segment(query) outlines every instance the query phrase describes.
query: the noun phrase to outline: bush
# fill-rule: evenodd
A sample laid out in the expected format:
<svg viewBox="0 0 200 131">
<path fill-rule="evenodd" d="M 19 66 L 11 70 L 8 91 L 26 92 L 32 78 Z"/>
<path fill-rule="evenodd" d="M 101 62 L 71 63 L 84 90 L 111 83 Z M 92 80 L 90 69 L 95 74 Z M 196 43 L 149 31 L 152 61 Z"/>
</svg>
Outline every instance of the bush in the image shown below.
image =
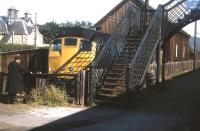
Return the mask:
<svg viewBox="0 0 200 131">
<path fill-rule="evenodd" d="M 33 89 L 31 92 L 30 97 L 28 101 L 29 104 L 43 105 L 52 106 L 64 106 L 67 102 L 67 94 L 65 90 L 63 89 L 57 88 L 53 86 L 49 86 L 51 87 L 46 87 L 42 89 Z"/>
<path fill-rule="evenodd" d="M 30 45 L 26 45 L 16 44 L 4 44 L 0 43 L 0 52 L 4 52 L 13 51 L 23 50 L 34 49 L 35 47 Z"/>
</svg>

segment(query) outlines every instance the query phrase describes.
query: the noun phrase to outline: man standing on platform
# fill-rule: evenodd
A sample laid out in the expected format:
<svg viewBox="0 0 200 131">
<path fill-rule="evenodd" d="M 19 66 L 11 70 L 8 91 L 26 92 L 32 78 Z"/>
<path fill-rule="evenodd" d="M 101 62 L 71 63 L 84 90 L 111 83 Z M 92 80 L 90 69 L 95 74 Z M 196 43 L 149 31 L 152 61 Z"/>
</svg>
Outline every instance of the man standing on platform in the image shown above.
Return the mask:
<svg viewBox="0 0 200 131">
<path fill-rule="evenodd" d="M 30 72 L 26 68 L 21 65 L 21 56 L 22 55 L 18 54 L 14 56 L 16 57 L 15 58 L 14 61 L 9 64 L 8 69 L 8 87 L 9 103 L 11 104 L 15 104 L 17 101 L 16 96 L 17 98 L 17 93 L 18 93 L 23 90 L 23 74 L 29 74 Z"/>
</svg>

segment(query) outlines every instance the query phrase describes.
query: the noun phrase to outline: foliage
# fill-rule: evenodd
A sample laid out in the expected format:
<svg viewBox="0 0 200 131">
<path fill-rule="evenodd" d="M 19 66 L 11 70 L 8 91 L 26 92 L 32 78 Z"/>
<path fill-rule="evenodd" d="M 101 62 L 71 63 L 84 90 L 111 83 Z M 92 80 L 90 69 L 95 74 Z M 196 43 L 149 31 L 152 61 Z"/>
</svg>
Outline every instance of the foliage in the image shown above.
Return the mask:
<svg viewBox="0 0 200 131">
<path fill-rule="evenodd" d="M 0 43 L 0 52 L 14 51 L 22 50 L 33 49 L 36 47 L 29 45 L 13 44 L 4 44 Z"/>
<path fill-rule="evenodd" d="M 83 21 L 79 22 L 80 21 L 75 21 L 74 23 L 72 22 L 66 21 L 68 22 L 62 23 L 58 26 L 65 28 L 68 27 L 83 28 L 86 28 L 87 29 L 91 28 L 92 24 L 92 23 L 87 21 Z"/>
<path fill-rule="evenodd" d="M 67 96 L 67 94 L 65 90 L 59 88 L 53 87 L 55 86 L 51 86 L 49 87 L 45 87 L 42 89 L 33 89 L 31 92 L 30 99 L 29 97 L 28 103 L 31 104 L 41 105 L 54 106 L 62 106 L 66 104 Z"/>
<path fill-rule="evenodd" d="M 73 22 L 67 21 L 64 23 L 59 24 L 53 21 L 51 22 L 49 22 L 42 25 L 39 25 L 39 30 L 43 36 L 44 40 L 44 43 L 49 44 L 47 43 L 51 43 L 49 42 L 56 37 L 56 33 L 58 29 L 63 28 L 71 27 L 82 28 L 87 28 L 85 29 L 91 28 L 92 24 L 91 22 L 85 21 L 80 21 L 82 22 L 77 21 Z"/>
<path fill-rule="evenodd" d="M 55 35 L 56 37 L 56 30 L 60 29 L 59 28 L 59 24 L 57 24 L 57 23 L 53 21 L 54 22 L 49 22 L 43 25 L 39 25 L 39 30 L 40 32 L 43 36 L 44 43 L 50 43 L 51 40 L 54 39 Z"/>
</svg>

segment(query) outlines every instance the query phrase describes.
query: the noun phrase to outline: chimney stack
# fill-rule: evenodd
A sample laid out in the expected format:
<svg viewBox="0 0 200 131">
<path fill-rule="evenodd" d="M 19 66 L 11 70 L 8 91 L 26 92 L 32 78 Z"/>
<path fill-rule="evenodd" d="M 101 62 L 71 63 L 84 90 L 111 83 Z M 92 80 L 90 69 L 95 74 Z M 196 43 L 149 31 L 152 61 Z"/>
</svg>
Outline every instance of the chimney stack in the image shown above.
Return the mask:
<svg viewBox="0 0 200 131">
<path fill-rule="evenodd" d="M 8 24 L 11 25 L 15 22 L 14 21 L 18 18 L 18 12 L 20 12 L 13 7 L 12 6 L 9 10 L 8 8 Z"/>
<path fill-rule="evenodd" d="M 30 13 L 26 12 L 24 14 L 25 17 L 24 18 L 25 22 L 28 22 L 30 18 L 29 16 L 32 15 Z"/>
</svg>

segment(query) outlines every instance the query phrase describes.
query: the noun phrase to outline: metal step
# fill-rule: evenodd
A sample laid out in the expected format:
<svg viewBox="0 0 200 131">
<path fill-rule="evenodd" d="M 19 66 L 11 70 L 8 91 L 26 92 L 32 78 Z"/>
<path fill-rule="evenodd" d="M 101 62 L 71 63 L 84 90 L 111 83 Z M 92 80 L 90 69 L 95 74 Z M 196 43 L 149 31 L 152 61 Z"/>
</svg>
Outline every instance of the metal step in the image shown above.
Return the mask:
<svg viewBox="0 0 200 131">
<path fill-rule="evenodd" d="M 133 60 L 131 59 L 135 56 L 127 54 L 123 54 L 121 55 L 120 55 L 119 59 L 130 59 Z"/>
<path fill-rule="evenodd" d="M 107 77 L 106 80 L 113 80 L 117 81 L 115 80 L 120 81 L 126 81 L 126 79 L 125 78 L 121 78 L 117 77 L 119 78 Z"/>
<path fill-rule="evenodd" d="M 104 82 L 104 86 L 126 86 L 126 84 L 124 83 L 113 83 L 109 82 L 108 84 L 108 82 Z"/>
<path fill-rule="evenodd" d="M 109 71 L 108 76 L 113 76 L 117 77 L 118 76 L 127 76 L 127 74 L 125 73 L 118 73 L 114 72 L 110 72 Z"/>
<path fill-rule="evenodd" d="M 132 60 L 125 59 L 121 58 L 118 59 L 120 65 L 122 63 L 128 63 L 126 62 L 130 63 Z"/>
<path fill-rule="evenodd" d="M 115 95 L 104 93 L 100 93 L 99 91 L 98 96 L 105 97 L 112 98 L 117 97 L 117 94 Z M 105 100 L 106 98 L 103 99 Z"/>
<path fill-rule="evenodd" d="M 137 51 L 136 47 L 130 46 L 126 47 L 128 46 L 126 46 L 122 49 L 125 50 Z"/>
<path fill-rule="evenodd" d="M 114 64 L 113 66 L 117 68 L 124 68 L 128 69 L 129 65 L 130 64 Z"/>
<path fill-rule="evenodd" d="M 127 46 L 132 46 L 137 47 L 141 44 L 139 42 L 135 43 L 136 42 L 128 42 L 124 45 Z"/>
<path fill-rule="evenodd" d="M 115 71 L 126 71 L 128 69 L 126 68 L 118 68 L 114 67 L 110 70 Z"/>
<path fill-rule="evenodd" d="M 102 88 L 99 90 L 99 94 L 103 94 L 116 95 L 114 96 L 122 94 L 126 92 L 126 89 L 125 88 L 123 89 L 107 88 Z"/>
<path fill-rule="evenodd" d="M 100 103 L 102 103 L 107 104 L 105 103 L 109 104 L 120 105 L 124 104 L 125 101 L 125 104 L 127 100 L 126 93 L 123 94 L 119 96 L 120 95 L 113 95 L 105 94 L 101 93 L 103 94 L 98 94 L 96 98 L 95 102 Z"/>
<path fill-rule="evenodd" d="M 120 88 L 122 89 L 116 88 L 102 88 L 99 90 L 104 91 L 109 91 L 113 92 L 117 91 L 118 92 L 122 92 L 126 91 L 126 88 Z"/>
<path fill-rule="evenodd" d="M 125 50 L 124 50 L 120 53 L 123 54 L 128 54 L 126 53 L 131 54 L 137 53 L 135 52 L 138 50 L 131 50 L 133 51 Z"/>
</svg>

